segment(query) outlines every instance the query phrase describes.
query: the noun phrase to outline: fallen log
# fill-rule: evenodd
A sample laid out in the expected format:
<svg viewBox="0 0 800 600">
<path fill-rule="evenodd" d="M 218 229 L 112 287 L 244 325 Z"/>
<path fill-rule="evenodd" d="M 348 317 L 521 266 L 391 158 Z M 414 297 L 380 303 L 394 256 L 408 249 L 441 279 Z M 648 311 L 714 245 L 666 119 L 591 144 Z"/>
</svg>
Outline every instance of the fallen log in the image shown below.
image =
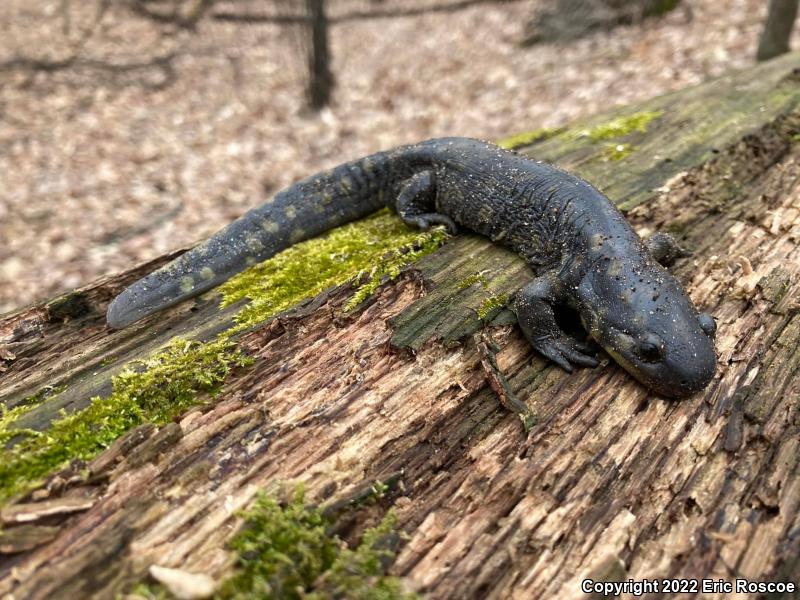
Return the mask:
<svg viewBox="0 0 800 600">
<path fill-rule="evenodd" d="M 107 330 L 104 309 L 115 293 L 171 256 L 96 282 L 63 297 L 7 315 L 0 320 L 4 454 L 0 592 L 9 598 L 112 597 L 156 576 L 188 586 L 223 580 L 236 570 L 237 559 L 229 544 L 258 492 L 303 482 L 306 501 L 334 513 L 332 530 L 352 545 L 392 507 L 396 515 L 397 555 L 389 569 L 409 589 L 431 598 L 584 598 L 583 580 L 738 579 L 800 582 L 800 320 L 797 301 L 800 272 L 800 77 L 797 53 L 711 82 L 580 122 L 562 130 L 533 132 L 505 141 L 523 152 L 577 171 L 619 204 L 640 233 L 670 230 L 694 253 L 675 267 L 697 306 L 717 317 L 718 374 L 705 391 L 678 403 L 653 396 L 611 361 L 568 375 L 531 352 L 503 306 L 532 275 L 517 257 L 476 236 L 458 236 L 381 286 L 352 312 L 342 309 L 354 293 L 351 284 L 339 285 L 267 320 L 236 327 L 243 300 L 221 309 L 216 291 L 121 331 Z M 527 430 L 491 389 L 499 388 L 478 331 L 499 347 L 496 366 L 512 392 L 530 411 Z M 63 457 L 46 444 L 48 435 L 68 449 Z M 150 399 L 175 398 L 175 407 L 146 405 Z M 104 413 L 91 398 L 116 398 Z M 124 373 L 131 362 L 150 358 L 151 362 Z"/>
</svg>

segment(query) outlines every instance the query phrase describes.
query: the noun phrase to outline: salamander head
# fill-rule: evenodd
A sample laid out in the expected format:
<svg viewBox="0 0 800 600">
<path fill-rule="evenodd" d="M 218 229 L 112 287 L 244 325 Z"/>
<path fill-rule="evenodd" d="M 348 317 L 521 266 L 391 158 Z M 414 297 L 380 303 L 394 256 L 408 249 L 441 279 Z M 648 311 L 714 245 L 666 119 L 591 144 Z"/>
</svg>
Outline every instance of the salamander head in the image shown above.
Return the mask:
<svg viewBox="0 0 800 600">
<path fill-rule="evenodd" d="M 668 271 L 648 258 L 641 261 L 627 261 L 621 258 L 611 258 L 600 261 L 598 268 L 586 274 L 577 290 L 577 304 L 584 324 L 599 344 L 623 367 L 646 386 L 663 396 L 675 398 L 685 397 L 706 387 L 715 373 L 716 361 L 713 338 L 716 326 L 711 315 L 698 313 L 679 283 Z"/>
</svg>

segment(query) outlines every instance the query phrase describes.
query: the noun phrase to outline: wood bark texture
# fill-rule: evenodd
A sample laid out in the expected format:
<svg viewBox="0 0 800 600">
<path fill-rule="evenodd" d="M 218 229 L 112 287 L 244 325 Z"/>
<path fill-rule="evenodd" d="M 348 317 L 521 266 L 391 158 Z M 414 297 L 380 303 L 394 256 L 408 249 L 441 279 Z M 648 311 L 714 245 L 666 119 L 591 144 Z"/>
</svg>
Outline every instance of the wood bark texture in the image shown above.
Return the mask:
<svg viewBox="0 0 800 600">
<path fill-rule="evenodd" d="M 579 172 L 621 204 L 640 233 L 672 229 L 695 254 L 674 269 L 697 305 L 717 317 L 718 375 L 704 392 L 677 403 L 653 396 L 611 361 L 568 375 L 535 354 L 502 309 L 478 316 L 489 297 L 518 290 L 532 275 L 517 257 L 476 236 L 458 236 L 396 281 L 383 285 L 365 307 L 351 315 L 341 313 L 350 289 L 335 289 L 302 310 L 279 317 L 237 338 L 256 364 L 231 374 L 219 399 L 163 427 L 143 426 L 127 435 L 88 465 L 67 467 L 43 488 L 3 508 L 4 534 L 12 541 L 0 558 L 0 596 L 19 599 L 112 597 L 145 577 L 151 564 L 224 578 L 233 561 L 226 544 L 241 522 L 237 514 L 260 491 L 281 482 L 303 481 L 313 501 L 332 501 L 378 479 L 397 482 L 378 504 L 354 511 L 342 535 L 362 529 L 393 505 L 406 538 L 391 569 L 410 588 L 429 598 L 582 598 L 581 579 L 696 577 L 798 580 L 800 573 L 800 289 L 800 74 L 796 53 L 710 83 L 596 117 L 521 150 Z M 131 359 L 144 357 L 176 335 L 206 340 L 230 325 L 235 306 L 220 312 L 214 293 L 119 332 L 108 331 L 103 317 L 108 301 L 127 284 L 170 257 L 97 282 L 70 297 L 78 312 L 57 301 L 24 309 L 0 319 L 1 397 L 9 409 L 50 385 L 64 390 L 26 415 L 21 426 L 43 430 L 60 411 L 84 408 L 91 397 L 109 393 L 111 377 Z M 501 349 L 497 360 L 512 389 L 537 418 L 528 434 L 491 389 L 474 334 L 484 328 Z M 593 128 L 644 111 L 659 115 L 643 130 L 607 142 L 592 138 Z M 631 150 L 620 160 L 606 159 L 609 142 Z M 462 284 L 478 273 L 489 283 Z"/>
</svg>

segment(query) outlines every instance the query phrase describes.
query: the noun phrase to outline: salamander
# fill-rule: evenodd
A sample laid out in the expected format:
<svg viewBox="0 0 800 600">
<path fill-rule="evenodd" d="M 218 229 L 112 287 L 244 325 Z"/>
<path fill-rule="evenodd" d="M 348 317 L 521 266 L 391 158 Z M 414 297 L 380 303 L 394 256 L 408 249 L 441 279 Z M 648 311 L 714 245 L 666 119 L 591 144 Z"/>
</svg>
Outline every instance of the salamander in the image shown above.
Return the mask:
<svg viewBox="0 0 800 600">
<path fill-rule="evenodd" d="M 676 278 L 665 268 L 683 253 L 673 238 L 660 233 L 642 241 L 609 199 L 583 179 L 564 170 L 475 139 L 451 137 L 435 139 L 376 153 L 341 165 L 298 182 L 242 216 L 204 242 L 124 290 L 108 307 L 107 322 L 111 328 L 122 328 L 146 316 L 204 292 L 251 265 L 264 260 L 291 245 L 389 206 L 408 224 L 424 229 L 443 224 L 452 233 L 464 227 L 516 252 L 529 264 L 536 277 L 515 294 L 510 304 L 524 336 L 537 351 L 570 373 L 575 366 L 592 367 L 598 365 L 596 346 L 561 328 L 554 309 L 565 306 L 575 311 L 593 340 L 640 382 L 663 397 L 683 397 L 705 388 L 715 374 L 715 321 L 709 314 L 699 313 Z"/>
</svg>

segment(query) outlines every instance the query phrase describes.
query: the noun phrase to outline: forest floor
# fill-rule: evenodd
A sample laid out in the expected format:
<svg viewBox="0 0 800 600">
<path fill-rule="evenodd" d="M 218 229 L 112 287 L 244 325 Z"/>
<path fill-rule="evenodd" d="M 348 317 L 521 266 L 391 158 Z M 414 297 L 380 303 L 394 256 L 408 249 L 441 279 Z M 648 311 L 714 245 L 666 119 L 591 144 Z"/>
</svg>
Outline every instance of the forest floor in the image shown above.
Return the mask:
<svg viewBox="0 0 800 600">
<path fill-rule="evenodd" d="M 272 23 L 244 24 L 205 18 L 194 33 L 134 16 L 122 3 L 58 0 L 3 0 L 0 11 L 0 313 L 74 287 L 203 238 L 277 190 L 302 177 L 351 158 L 391 146 L 437 136 L 456 135 L 493 139 L 546 126 L 557 126 L 571 119 L 680 88 L 752 63 L 767 3 L 760 0 L 689 0 L 666 17 L 591 35 L 574 42 L 520 47 L 524 25 L 543 0 L 477 5 L 458 11 L 380 19 L 341 20 L 332 27 L 333 67 L 337 82 L 334 105 L 316 115 L 304 108 L 304 73 L 296 27 Z M 219 3 L 214 10 L 265 10 L 266 3 Z M 371 5 L 343 0 L 334 4 L 334 15 Z M 21 58 L 50 62 L 49 69 L 34 69 Z M 98 6 L 109 6 L 94 27 Z M 73 55 L 78 59 L 66 66 L 57 62 Z"/>
</svg>

